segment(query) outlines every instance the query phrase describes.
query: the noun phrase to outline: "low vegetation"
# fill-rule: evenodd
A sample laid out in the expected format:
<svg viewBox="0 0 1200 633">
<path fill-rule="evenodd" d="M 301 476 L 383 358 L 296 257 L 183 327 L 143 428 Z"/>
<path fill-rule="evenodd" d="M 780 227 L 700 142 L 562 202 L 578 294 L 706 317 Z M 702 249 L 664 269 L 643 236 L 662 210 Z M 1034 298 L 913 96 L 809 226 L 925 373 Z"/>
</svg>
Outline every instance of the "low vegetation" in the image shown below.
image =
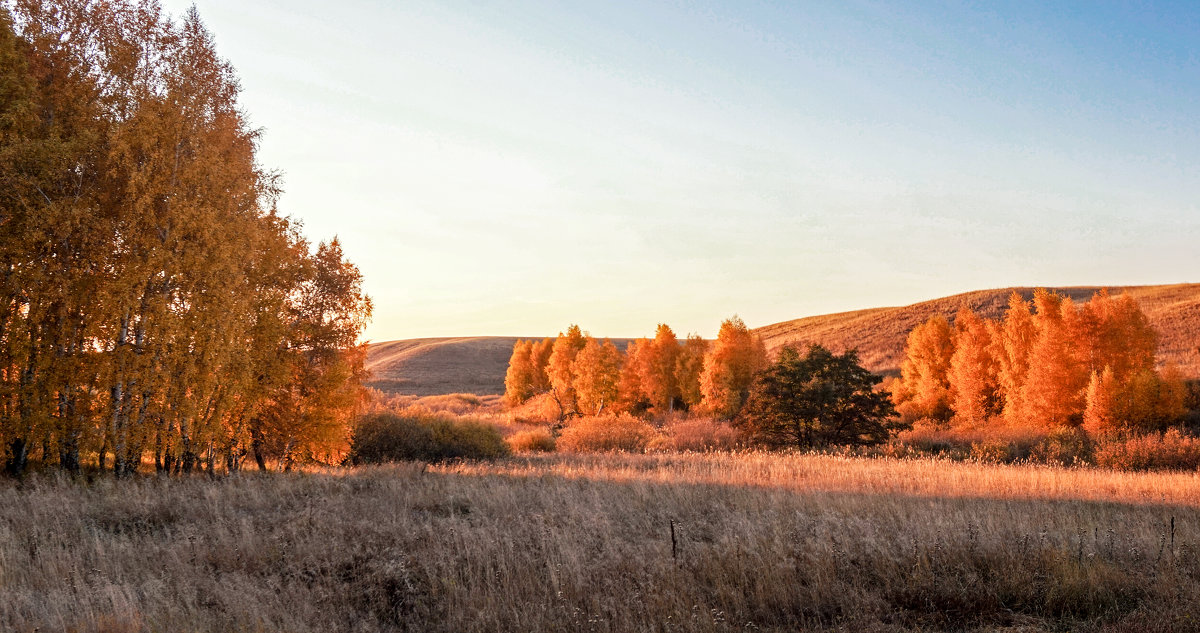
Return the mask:
<svg viewBox="0 0 1200 633">
<path fill-rule="evenodd" d="M 509 446 L 496 428 L 485 422 L 429 412 L 417 409 L 401 413 L 376 413 L 360 417 L 355 425 L 346 462 L 351 465 L 372 464 L 400 461 L 414 461 L 437 462 L 456 459 L 492 459 L 510 454 Z"/>
<path fill-rule="evenodd" d="M 557 455 L 423 466 L 413 464 L 306 473 L 197 478 L 98 479 L 92 484 L 47 475 L 0 482 L 0 629 L 8 631 L 418 631 L 741 631 L 852 630 L 875 631 L 1193 631 L 1200 601 L 1200 480 L 1196 474 L 1137 473 L 947 462 L 760 453 Z"/>
<path fill-rule="evenodd" d="M 644 452 L 657 435 L 657 429 L 645 420 L 626 414 L 595 416 L 578 418 L 570 422 L 559 434 L 556 444 L 558 451 L 571 453 L 586 452 Z"/>
</svg>

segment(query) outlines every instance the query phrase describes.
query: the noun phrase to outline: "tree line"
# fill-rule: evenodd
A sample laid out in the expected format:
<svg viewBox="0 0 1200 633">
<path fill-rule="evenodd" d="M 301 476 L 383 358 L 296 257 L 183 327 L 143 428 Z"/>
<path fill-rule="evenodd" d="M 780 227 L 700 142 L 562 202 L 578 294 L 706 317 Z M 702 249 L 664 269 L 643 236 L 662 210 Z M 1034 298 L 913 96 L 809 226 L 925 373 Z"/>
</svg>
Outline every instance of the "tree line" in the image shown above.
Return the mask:
<svg viewBox="0 0 1200 633">
<path fill-rule="evenodd" d="M 784 345 L 771 360 L 762 341 L 737 316 L 722 322 L 717 338 L 711 342 L 694 335 L 680 341 L 668 325 L 660 324 L 653 339 L 644 338 L 631 341 L 623 353 L 612 342 L 593 339 L 574 325 L 554 339 L 516 342 L 508 368 L 505 399 L 513 407 L 542 394 L 556 405 L 560 425 L 573 416 L 597 416 L 603 412 L 652 417 L 683 410 L 731 422 L 743 442 L 777 448 L 808 448 L 832 445 L 863 445 L 884 442 L 898 426 L 891 421 L 896 414 L 886 392 L 876 388 L 882 379 L 862 367 L 854 351 L 838 355 L 816 344 L 804 350 Z"/>
<path fill-rule="evenodd" d="M 349 416 L 360 395 L 365 347 L 357 342 L 372 308 L 358 269 L 346 259 L 337 240 L 311 245 L 300 232 L 300 224 L 278 213 L 279 177 L 257 162 L 258 136 L 238 104 L 239 84 L 233 68 L 221 58 L 194 8 L 175 22 L 154 1 L 18 0 L 0 6 L 0 438 L 8 471 L 19 474 L 33 458 L 78 471 L 86 459 L 119 474 L 134 472 L 148 458 L 161 471 L 184 472 L 218 465 L 237 470 L 246 459 L 287 468 L 299 460 L 329 456 L 342 448 Z"/>
<path fill-rule="evenodd" d="M 1113 297 L 1104 289 L 1082 304 L 1040 288 L 1029 302 L 1014 291 L 1003 319 L 984 319 L 970 309 L 961 310 L 952 323 L 937 314 L 914 329 L 907 340 L 900 379 L 891 386 L 897 411 L 908 420 L 928 419 L 958 425 L 1012 424 L 1053 429 L 1082 428 L 1095 435 L 1160 431 L 1178 422 L 1187 411 L 1188 388 L 1180 371 L 1174 367 L 1159 368 L 1156 363 L 1157 334 L 1135 301 L 1128 295 Z"/>
<path fill-rule="evenodd" d="M 560 421 L 573 416 L 615 412 L 662 414 L 677 410 L 702 410 L 731 418 L 744 403 L 755 375 L 768 364 L 764 343 L 736 316 L 721 323 L 717 338 L 711 342 L 693 334 L 680 341 L 669 325 L 659 324 L 654 337 L 634 340 L 623 351 L 610 341 L 594 339 L 574 324 L 554 338 L 518 341 L 515 345 L 505 379 L 505 400 L 514 406 L 545 393 L 555 404 Z"/>
</svg>

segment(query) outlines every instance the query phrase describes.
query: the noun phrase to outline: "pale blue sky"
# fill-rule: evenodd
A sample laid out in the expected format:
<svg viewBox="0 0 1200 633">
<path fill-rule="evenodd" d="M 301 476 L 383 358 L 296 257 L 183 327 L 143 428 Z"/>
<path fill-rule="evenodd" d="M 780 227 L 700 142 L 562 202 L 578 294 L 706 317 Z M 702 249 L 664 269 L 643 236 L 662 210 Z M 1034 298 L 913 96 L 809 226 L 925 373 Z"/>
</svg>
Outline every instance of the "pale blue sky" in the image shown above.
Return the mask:
<svg viewBox="0 0 1200 633">
<path fill-rule="evenodd" d="M 454 335 L 551 335 L 573 322 L 599 336 L 649 336 L 658 322 L 711 337 L 722 319 L 738 312 L 750 326 L 834 311 L 903 304 L 968 290 L 1017 285 L 1114 285 L 1200 281 L 1200 3 L 941 3 L 359 2 L 196 0 L 198 10 L 243 81 L 243 103 L 254 125 L 265 128 L 260 160 L 286 174 L 282 210 L 303 221 L 312 240 L 339 235 L 349 256 L 361 267 L 377 310 L 367 336 L 373 340 Z M 178 16 L 191 2 L 170 0 L 163 6 Z"/>
</svg>

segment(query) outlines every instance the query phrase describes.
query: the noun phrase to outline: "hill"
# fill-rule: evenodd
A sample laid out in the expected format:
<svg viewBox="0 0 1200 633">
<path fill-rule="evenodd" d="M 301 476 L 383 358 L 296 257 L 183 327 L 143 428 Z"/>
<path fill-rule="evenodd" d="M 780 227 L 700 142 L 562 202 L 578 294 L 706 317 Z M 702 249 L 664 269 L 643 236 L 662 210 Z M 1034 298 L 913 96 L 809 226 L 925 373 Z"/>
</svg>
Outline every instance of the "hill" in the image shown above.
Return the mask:
<svg viewBox="0 0 1200 633">
<path fill-rule="evenodd" d="M 517 337 L 452 337 L 401 340 L 372 344 L 368 348 L 366 367 L 372 376 L 368 385 L 388 393 L 408 394 L 421 396 L 454 393 L 503 394 L 503 383 L 508 361 Z"/>
<path fill-rule="evenodd" d="M 788 343 L 818 343 L 840 353 L 848 349 L 857 349 L 864 366 L 877 373 L 898 375 L 907 334 L 917 325 L 938 312 L 950 319 L 963 307 L 970 307 L 986 318 L 997 318 L 1005 312 L 1010 294 L 1015 290 L 1027 298 L 1033 297 L 1034 288 L 1007 288 L 969 292 L 901 307 L 878 308 L 810 317 L 768 325 L 755 330 L 772 350 Z M 1177 363 L 1188 376 L 1200 377 L 1200 339 L 1200 283 L 1152 286 L 1110 287 L 1109 291 L 1116 295 L 1126 292 L 1134 297 L 1160 334 L 1159 361 Z M 1077 301 L 1087 301 L 1100 287 L 1066 287 L 1052 289 Z"/>
<path fill-rule="evenodd" d="M 500 394 L 504 393 L 504 378 L 514 345 L 521 338 L 530 339 L 542 337 L 514 337 L 481 336 L 411 339 L 369 344 L 366 367 L 372 376 L 367 385 L 387 393 L 423 396 L 453 393 Z M 631 339 L 613 339 L 613 343 L 623 350 Z"/>
<path fill-rule="evenodd" d="M 1031 298 L 1034 288 L 1007 288 L 970 292 L 900 307 L 876 308 L 804 318 L 763 326 L 755 330 L 772 350 L 788 343 L 819 343 L 836 352 L 857 348 L 864 366 L 880 374 L 898 374 L 906 336 L 913 327 L 937 312 L 950 318 L 965 305 L 991 319 L 1001 315 L 1013 290 Z M 416 338 L 372 344 L 368 350 L 367 368 L 374 374 L 369 385 L 389 393 L 419 395 L 454 393 L 502 394 L 506 366 L 517 337 L 485 337 Z M 1200 283 L 1150 286 L 1109 287 L 1114 294 L 1128 292 L 1137 300 L 1161 336 L 1159 353 L 1161 361 L 1177 363 L 1189 376 L 1200 377 Z M 1053 289 L 1078 301 L 1087 300 L 1100 287 L 1070 287 Z M 632 339 L 613 339 L 622 348 Z"/>
</svg>

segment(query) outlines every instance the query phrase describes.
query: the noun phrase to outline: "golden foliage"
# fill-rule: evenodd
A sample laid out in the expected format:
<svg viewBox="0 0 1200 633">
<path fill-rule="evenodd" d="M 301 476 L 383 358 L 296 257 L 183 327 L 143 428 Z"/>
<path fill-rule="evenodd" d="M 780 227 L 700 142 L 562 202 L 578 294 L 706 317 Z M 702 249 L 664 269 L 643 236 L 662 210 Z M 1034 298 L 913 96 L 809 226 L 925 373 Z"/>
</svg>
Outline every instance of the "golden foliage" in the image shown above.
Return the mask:
<svg viewBox="0 0 1200 633">
<path fill-rule="evenodd" d="M 946 318 L 937 314 L 914 329 L 909 335 L 898 389 L 892 394 L 897 411 L 908 421 L 925 418 L 945 420 L 952 416 L 950 389 L 948 374 L 951 358 L 954 352 L 951 326 Z"/>
<path fill-rule="evenodd" d="M 724 418 L 733 418 L 744 402 L 755 374 L 766 366 L 767 360 L 765 347 L 760 339 L 749 330 L 741 319 L 735 316 L 721 323 L 716 341 L 708 348 L 699 382 L 703 400 L 702 405 L 705 410 Z"/>
<path fill-rule="evenodd" d="M 572 372 L 574 376 L 573 386 L 577 397 L 577 403 L 580 413 L 584 415 L 597 415 L 608 405 L 616 403 L 618 399 L 618 388 L 621 372 L 621 354 L 610 341 L 606 340 L 602 343 L 589 337 L 583 349 L 577 354 L 572 366 Z"/>
<path fill-rule="evenodd" d="M 1009 310 L 1002 320 L 986 321 L 967 308 L 959 311 L 952 334 L 949 325 L 937 315 L 911 332 L 901 381 L 893 387 L 893 396 L 905 417 L 947 420 L 946 409 L 954 413 L 955 423 L 974 427 L 992 420 L 1000 410 L 1009 425 L 1028 425 L 1051 429 L 1084 426 L 1093 436 L 1123 431 L 1161 431 L 1182 418 L 1186 411 L 1187 388 L 1181 372 L 1173 367 L 1160 372 L 1154 369 L 1157 335 L 1134 300 L 1126 295 L 1116 298 L 1101 290 L 1080 306 L 1060 295 L 1039 288 L 1034 294 L 1034 312 L 1016 292 L 1009 299 Z M 938 376 L 948 352 L 949 358 L 946 384 Z"/>
<path fill-rule="evenodd" d="M 954 324 L 954 349 L 947 372 L 947 380 L 956 421 L 962 424 L 977 424 L 999 412 L 1000 395 L 999 388 L 999 363 L 994 354 L 995 348 L 993 337 L 995 329 L 968 308 L 959 312 Z"/>
<path fill-rule="evenodd" d="M 559 407 L 560 419 L 578 413 L 578 404 L 574 384 L 575 377 L 573 372 L 575 356 L 586 346 L 586 338 L 578 325 L 571 324 L 565 334 L 560 333 L 552 345 L 546 369 L 550 390 Z"/>
<path fill-rule="evenodd" d="M 77 471 L 86 456 L 122 475 L 138 469 L 147 453 L 163 471 L 189 471 L 199 466 L 237 468 L 248 455 L 279 460 L 335 459 L 345 447 L 345 425 L 360 399 L 364 352 L 357 341 L 371 310 L 357 268 L 345 261 L 337 240 L 312 247 L 277 209 L 278 178 L 257 164 L 258 131 L 250 127 L 238 102 L 239 85 L 233 69 L 220 58 L 195 9 L 172 22 L 155 3 L 119 1 L 98 3 L 13 2 L 0 12 L 0 135 L 0 208 L 4 209 L 0 246 L 0 437 L 9 470 L 20 473 L 31 456 Z"/>
</svg>

